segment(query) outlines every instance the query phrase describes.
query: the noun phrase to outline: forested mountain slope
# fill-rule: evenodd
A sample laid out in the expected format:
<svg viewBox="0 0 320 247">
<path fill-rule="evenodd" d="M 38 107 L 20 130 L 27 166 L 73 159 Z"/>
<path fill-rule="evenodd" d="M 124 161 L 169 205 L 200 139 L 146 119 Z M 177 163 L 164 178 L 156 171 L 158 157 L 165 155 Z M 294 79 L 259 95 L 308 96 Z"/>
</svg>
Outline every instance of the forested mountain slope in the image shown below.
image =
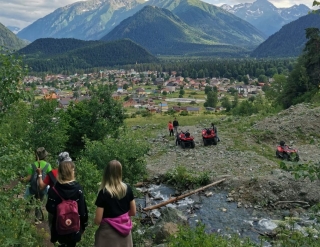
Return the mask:
<svg viewBox="0 0 320 247">
<path fill-rule="evenodd" d="M 183 55 L 202 54 L 211 55 L 220 53 L 232 53 L 244 51 L 242 48 L 233 47 L 229 45 L 221 43 L 218 38 L 209 35 L 195 28 L 191 27 L 185 23 L 178 17 L 168 10 L 152 6 L 146 6 L 139 12 L 123 21 L 108 34 L 102 40 L 114 40 L 128 38 L 134 41 L 147 49 L 154 54 L 177 55 Z"/>
<path fill-rule="evenodd" d="M 312 27 L 320 28 L 320 13 L 318 10 L 317 14 L 309 14 L 300 18 L 299 19 L 288 24 L 281 28 L 281 30 L 271 36 L 254 50 L 251 55 L 253 57 L 292 57 L 299 56 L 303 50 L 307 40 L 306 35 L 305 29 Z"/>
<path fill-rule="evenodd" d="M 143 48 L 130 40 L 119 40 L 115 42 L 95 41 L 83 41 L 72 39 L 56 39 L 49 38 L 37 40 L 19 52 L 25 55 L 25 62 L 30 66 L 32 71 L 48 71 L 60 73 L 62 71 L 72 71 L 76 69 L 84 69 L 96 67 L 104 67 L 108 66 L 141 63 L 150 63 L 155 62 L 158 60 Z"/>
<path fill-rule="evenodd" d="M 18 50 L 27 45 L 27 42 L 19 39 L 15 34 L 3 25 L 0 22 L 0 48 L 1 46 L 7 49 L 14 50 Z"/>
</svg>

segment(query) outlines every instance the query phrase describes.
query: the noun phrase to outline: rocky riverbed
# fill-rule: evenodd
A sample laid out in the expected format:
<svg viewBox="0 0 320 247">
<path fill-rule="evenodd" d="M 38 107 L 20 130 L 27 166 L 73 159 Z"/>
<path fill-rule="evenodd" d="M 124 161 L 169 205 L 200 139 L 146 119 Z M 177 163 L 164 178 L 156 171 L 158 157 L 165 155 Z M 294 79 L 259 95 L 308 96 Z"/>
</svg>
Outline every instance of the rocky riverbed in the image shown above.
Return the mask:
<svg viewBox="0 0 320 247">
<path fill-rule="evenodd" d="M 158 176 L 179 165 L 184 166 L 195 172 L 210 171 L 212 182 L 222 176 L 227 176 L 227 180 L 219 187 L 223 190 L 228 191 L 233 201 L 238 202 L 242 205 L 254 205 L 262 207 L 271 206 L 294 208 L 301 205 L 293 203 L 283 203 L 283 201 L 302 201 L 311 206 L 320 201 L 320 180 L 312 182 L 308 178 L 297 180 L 288 172 L 279 169 L 280 160 L 275 157 L 276 147 L 280 140 L 284 140 L 298 149 L 300 157 L 299 163 L 320 162 L 320 107 L 314 108 L 306 103 L 292 107 L 273 116 L 262 119 L 254 116 L 245 118 L 232 117 L 224 116 L 215 120 L 221 141 L 215 146 L 204 146 L 201 139 L 201 130 L 205 127 L 209 127 L 210 119 L 194 126 L 188 126 L 186 121 L 181 116 L 179 120 L 181 130 L 188 130 L 195 138 L 196 147 L 192 149 L 183 149 L 175 144 L 175 138 L 169 137 L 166 128 L 156 131 L 156 136 L 147 139 L 151 148 L 147 157 L 147 167 L 150 177 Z M 152 126 L 142 127 L 140 128 L 152 128 Z"/>
</svg>

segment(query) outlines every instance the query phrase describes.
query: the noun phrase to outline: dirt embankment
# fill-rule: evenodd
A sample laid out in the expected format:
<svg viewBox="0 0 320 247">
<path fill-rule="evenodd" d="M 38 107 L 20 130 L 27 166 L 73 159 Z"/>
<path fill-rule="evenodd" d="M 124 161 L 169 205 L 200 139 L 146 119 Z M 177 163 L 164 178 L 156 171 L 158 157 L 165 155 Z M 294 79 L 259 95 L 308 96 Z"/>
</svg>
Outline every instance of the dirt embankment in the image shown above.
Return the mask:
<svg viewBox="0 0 320 247">
<path fill-rule="evenodd" d="M 150 176 L 164 174 L 170 169 L 179 165 L 185 166 L 195 172 L 210 171 L 213 179 L 223 175 L 229 175 L 228 180 L 224 183 L 223 188 L 228 190 L 235 201 L 248 203 L 261 206 L 274 205 L 278 202 L 287 201 L 304 201 L 312 205 L 320 201 L 320 180 L 312 182 L 308 179 L 297 180 L 289 173 L 279 169 L 279 161 L 275 156 L 276 147 L 280 140 L 284 140 L 288 144 L 298 148 L 300 157 L 300 163 L 315 162 L 320 163 L 320 107 L 314 108 L 307 104 L 300 104 L 283 111 L 274 116 L 254 122 L 244 131 L 240 131 L 235 121 L 239 121 L 239 125 L 244 124 L 248 119 L 231 119 L 225 118 L 218 121 L 219 134 L 221 141 L 217 146 L 203 146 L 201 138 L 201 130 L 206 126 L 200 124 L 196 126 L 183 126 L 184 130 L 188 129 L 195 138 L 196 145 L 195 149 L 182 149 L 176 146 L 174 138 L 170 137 L 165 129 L 159 133 L 157 137 L 149 140 L 152 147 L 147 159 L 147 166 Z"/>
</svg>

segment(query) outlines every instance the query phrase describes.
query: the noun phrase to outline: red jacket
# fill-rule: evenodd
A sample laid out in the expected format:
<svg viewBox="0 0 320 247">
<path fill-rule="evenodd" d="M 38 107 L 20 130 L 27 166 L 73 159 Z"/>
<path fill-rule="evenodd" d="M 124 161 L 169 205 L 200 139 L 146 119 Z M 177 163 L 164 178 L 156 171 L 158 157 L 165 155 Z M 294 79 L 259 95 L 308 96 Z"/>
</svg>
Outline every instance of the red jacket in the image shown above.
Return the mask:
<svg viewBox="0 0 320 247">
<path fill-rule="evenodd" d="M 172 123 L 168 123 L 168 126 L 169 130 L 173 130 L 173 124 Z"/>
</svg>

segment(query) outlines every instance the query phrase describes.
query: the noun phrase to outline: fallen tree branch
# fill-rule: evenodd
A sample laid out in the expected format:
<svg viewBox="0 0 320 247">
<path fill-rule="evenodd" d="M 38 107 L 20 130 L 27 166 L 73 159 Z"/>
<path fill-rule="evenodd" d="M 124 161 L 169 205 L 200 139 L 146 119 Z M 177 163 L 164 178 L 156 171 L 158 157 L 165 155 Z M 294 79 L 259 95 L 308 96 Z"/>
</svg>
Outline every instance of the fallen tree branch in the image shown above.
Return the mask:
<svg viewBox="0 0 320 247">
<path fill-rule="evenodd" d="M 226 180 L 227 179 L 222 179 L 220 180 L 215 182 L 200 188 L 190 192 L 186 194 L 181 195 L 177 197 L 173 197 L 168 200 L 152 206 L 147 207 L 142 210 L 147 211 L 159 208 L 166 205 L 177 201 L 189 196 L 205 189 L 218 184 Z"/>
<path fill-rule="evenodd" d="M 277 206 L 279 204 L 290 203 L 294 203 L 308 205 L 310 204 L 308 202 L 300 201 L 277 201 L 279 202 L 275 202 L 273 205 L 273 206 Z"/>
</svg>

